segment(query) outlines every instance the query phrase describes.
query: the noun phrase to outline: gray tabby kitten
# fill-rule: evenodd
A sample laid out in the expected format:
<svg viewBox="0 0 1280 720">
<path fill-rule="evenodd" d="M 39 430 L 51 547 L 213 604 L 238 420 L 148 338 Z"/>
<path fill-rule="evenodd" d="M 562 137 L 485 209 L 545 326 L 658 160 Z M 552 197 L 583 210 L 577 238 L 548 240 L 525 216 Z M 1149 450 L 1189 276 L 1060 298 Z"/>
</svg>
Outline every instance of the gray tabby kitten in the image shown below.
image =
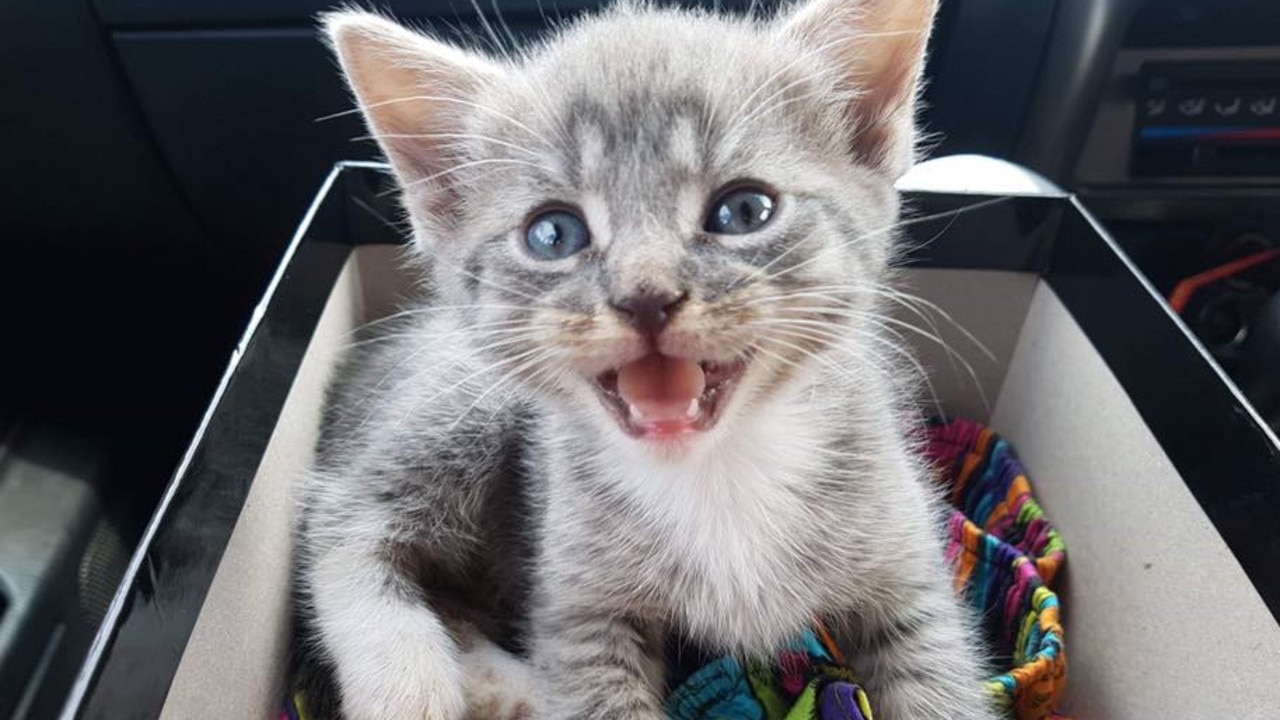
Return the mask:
<svg viewBox="0 0 1280 720">
<path fill-rule="evenodd" d="M 883 720 L 987 718 L 978 653 L 942 555 L 941 509 L 906 431 L 910 420 L 881 308 L 899 205 L 891 182 L 913 161 L 914 105 L 935 0 L 812 0 L 769 22 L 625 5 L 580 22 L 526 53 L 497 59 L 458 49 L 373 15 L 350 11 L 327 15 L 326 28 L 368 123 L 394 167 L 419 252 L 410 262 L 429 269 L 435 305 L 410 313 L 395 335 L 358 353 L 335 388 L 316 466 L 304 488 L 299 590 L 312 661 L 334 673 L 342 714 L 352 720 L 526 717 L 652 720 L 663 716 L 663 639 L 673 634 L 720 653 L 768 655 L 818 617 L 838 631 Z"/>
</svg>

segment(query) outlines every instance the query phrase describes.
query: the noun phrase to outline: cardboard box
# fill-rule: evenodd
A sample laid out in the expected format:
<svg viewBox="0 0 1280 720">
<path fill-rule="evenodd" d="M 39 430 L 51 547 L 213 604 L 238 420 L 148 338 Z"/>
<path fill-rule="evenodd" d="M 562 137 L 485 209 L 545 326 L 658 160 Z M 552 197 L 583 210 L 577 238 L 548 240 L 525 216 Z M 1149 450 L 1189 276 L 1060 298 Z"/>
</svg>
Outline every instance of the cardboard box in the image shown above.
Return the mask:
<svg viewBox="0 0 1280 720">
<path fill-rule="evenodd" d="M 1280 698 L 1280 446 L 1240 395 L 1091 217 L 1066 194 L 999 196 L 910 194 L 909 253 L 902 281 L 950 315 L 936 330 L 972 367 L 972 375 L 929 340 L 916 349 L 945 411 L 985 421 L 1015 444 L 1048 515 L 1066 537 L 1069 558 L 1062 594 L 1071 666 L 1066 711 L 1081 718 L 1197 717 L 1275 718 Z M 326 383 L 354 327 L 391 311 L 411 287 L 397 265 L 398 241 L 382 166 L 347 162 L 331 174 L 286 254 L 147 533 L 67 706 L 66 718 L 278 718 L 290 629 L 290 567 L 293 483 L 312 456 Z"/>
</svg>

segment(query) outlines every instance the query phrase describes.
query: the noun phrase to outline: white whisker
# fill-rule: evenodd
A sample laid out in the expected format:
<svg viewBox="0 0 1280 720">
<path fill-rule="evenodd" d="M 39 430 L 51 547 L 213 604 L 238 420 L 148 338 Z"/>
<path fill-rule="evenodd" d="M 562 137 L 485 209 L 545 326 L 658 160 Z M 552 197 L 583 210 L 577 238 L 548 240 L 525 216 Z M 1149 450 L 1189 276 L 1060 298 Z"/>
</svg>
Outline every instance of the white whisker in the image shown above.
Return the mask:
<svg viewBox="0 0 1280 720">
<path fill-rule="evenodd" d="M 847 327 L 817 330 L 810 328 L 802 330 L 787 326 L 787 321 L 783 320 L 771 328 L 771 332 L 789 334 L 799 339 L 822 342 L 827 348 L 839 351 L 852 352 L 852 348 L 840 342 L 851 337 L 861 337 L 889 350 L 905 360 L 914 367 L 919 377 L 927 387 L 931 398 L 937 408 L 942 408 L 939 398 L 926 370 L 908 350 L 876 334 Z M 855 355 L 855 359 L 865 362 L 866 358 Z M 885 369 L 873 364 L 883 374 Z M 810 353 L 814 358 L 819 357 Z"/>
<path fill-rule="evenodd" d="M 528 133 L 532 137 L 548 147 L 553 147 L 552 143 L 545 137 L 522 122 L 490 106 L 472 101 L 454 97 L 433 95 L 414 95 L 400 98 L 396 98 L 368 104 L 362 104 L 354 109 L 341 112 L 318 118 L 317 122 L 357 113 L 364 112 L 387 105 L 406 102 L 441 102 L 452 103 L 472 108 L 506 121 Z"/>
<path fill-rule="evenodd" d="M 492 336 L 524 330 L 535 326 L 526 319 L 512 319 L 462 327 L 449 328 L 445 331 L 435 332 L 419 327 L 403 332 L 384 333 L 347 344 L 343 349 L 352 349 L 407 338 L 437 341 L 459 337 Z M 552 329 L 553 325 L 546 325 L 545 329 Z"/>
<path fill-rule="evenodd" d="M 785 305 L 777 309 L 777 319 L 786 323 L 793 323 L 804 326 L 831 329 L 831 323 L 804 317 L 800 318 L 792 317 L 787 313 L 805 313 L 809 315 L 826 315 L 846 318 L 856 322 L 868 323 L 893 336 L 898 341 L 905 344 L 906 338 L 893 328 L 901 328 L 937 344 L 943 351 L 956 374 L 960 376 L 960 367 L 964 369 L 980 396 L 985 406 L 990 409 L 985 390 L 972 363 L 941 337 L 900 319 L 871 312 L 826 306 L 807 306 Z M 845 330 L 841 329 L 829 331 L 835 333 Z"/>
<path fill-rule="evenodd" d="M 785 250 L 766 264 L 731 284 L 731 288 L 765 275 L 768 279 L 775 279 L 823 258 L 826 252 L 841 250 L 852 244 L 880 234 L 891 233 L 906 227 L 988 207 L 1008 200 L 1007 196 L 989 199 L 958 208 L 900 221 L 862 233 L 830 247 L 821 250 L 813 256 L 794 265 L 772 274 L 767 274 L 771 268 L 803 244 L 818 235 L 807 235 Z"/>
<path fill-rule="evenodd" d="M 393 426 L 393 430 L 398 428 L 420 407 L 430 404 L 482 376 L 493 371 L 524 360 L 535 353 L 543 352 L 545 348 L 534 348 L 519 353 L 513 356 L 499 360 L 468 374 L 458 381 L 424 399 L 418 401 L 412 404 Z"/>
<path fill-rule="evenodd" d="M 478 406 L 484 399 L 510 379 L 556 355 L 552 349 L 544 348 L 537 348 L 537 353 L 514 368 L 508 369 L 503 377 L 493 382 L 486 390 L 476 397 L 470 406 L 463 411 L 461 415 L 450 424 L 448 430 L 452 431 L 462 419 Z"/>
<path fill-rule="evenodd" d="M 486 135 L 469 133 L 382 133 L 374 135 L 363 135 L 352 138 L 353 142 L 383 139 L 420 139 L 425 140 L 436 139 L 473 140 L 496 145 L 521 152 L 533 157 L 541 157 L 540 154 L 528 147 L 523 146 Z"/>
<path fill-rule="evenodd" d="M 474 167 L 488 165 L 506 165 L 531 167 L 550 174 L 550 170 L 537 163 L 511 158 L 483 158 L 452 165 L 445 169 L 421 178 L 417 178 L 389 191 L 383 194 L 391 194 L 417 186 L 430 183 L 458 172 Z"/>
</svg>

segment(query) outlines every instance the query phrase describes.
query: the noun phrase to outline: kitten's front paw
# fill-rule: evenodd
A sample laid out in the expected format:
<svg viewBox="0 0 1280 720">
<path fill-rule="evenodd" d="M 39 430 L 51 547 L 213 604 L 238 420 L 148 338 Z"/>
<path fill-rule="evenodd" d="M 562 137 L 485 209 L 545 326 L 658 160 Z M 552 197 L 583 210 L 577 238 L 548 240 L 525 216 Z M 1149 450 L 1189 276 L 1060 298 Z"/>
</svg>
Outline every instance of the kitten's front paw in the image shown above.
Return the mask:
<svg viewBox="0 0 1280 720">
<path fill-rule="evenodd" d="M 539 706 L 537 690 L 538 686 L 532 667 L 526 662 L 510 654 L 486 639 L 480 637 L 472 646 L 465 650 L 461 659 L 464 689 L 468 709 L 465 720 L 533 720 L 537 715 L 534 709 Z"/>
<path fill-rule="evenodd" d="M 457 661 L 448 654 L 426 650 L 408 651 L 402 646 L 396 649 L 386 648 L 384 657 L 368 659 L 357 667 L 348 666 L 340 671 L 341 702 L 344 720 L 461 720 L 465 717 L 466 702 Z"/>
</svg>

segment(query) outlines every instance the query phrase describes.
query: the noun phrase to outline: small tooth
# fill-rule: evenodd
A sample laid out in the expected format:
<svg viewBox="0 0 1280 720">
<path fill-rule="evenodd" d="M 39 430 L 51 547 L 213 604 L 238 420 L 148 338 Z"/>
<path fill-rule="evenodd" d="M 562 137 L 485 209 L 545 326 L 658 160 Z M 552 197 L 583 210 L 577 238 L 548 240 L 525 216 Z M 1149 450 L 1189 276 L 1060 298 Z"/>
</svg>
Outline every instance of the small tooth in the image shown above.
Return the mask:
<svg viewBox="0 0 1280 720">
<path fill-rule="evenodd" d="M 628 408 L 630 417 L 633 421 L 642 421 L 644 418 L 644 414 L 635 404 L 628 404 Z"/>
<path fill-rule="evenodd" d="M 698 398 L 691 399 L 691 401 L 685 412 L 687 418 L 692 418 L 696 417 L 700 410 L 700 402 Z"/>
</svg>

